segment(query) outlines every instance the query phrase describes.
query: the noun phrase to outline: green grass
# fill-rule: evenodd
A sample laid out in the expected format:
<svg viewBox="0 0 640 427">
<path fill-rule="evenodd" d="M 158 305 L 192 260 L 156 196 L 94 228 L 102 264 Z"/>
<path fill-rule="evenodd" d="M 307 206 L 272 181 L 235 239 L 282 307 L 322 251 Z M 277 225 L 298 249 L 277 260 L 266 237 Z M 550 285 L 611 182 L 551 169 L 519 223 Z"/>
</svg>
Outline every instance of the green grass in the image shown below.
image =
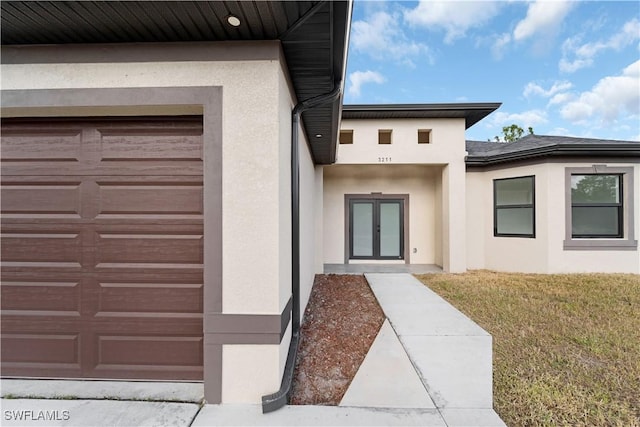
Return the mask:
<svg viewBox="0 0 640 427">
<path fill-rule="evenodd" d="M 417 277 L 493 335 L 494 379 L 494 406 L 496 411 L 510 427 L 523 426 L 640 426 L 640 276 L 616 274 L 582 274 L 546 275 L 497 273 L 485 271 L 475 271 L 462 274 L 421 275 Z"/>
</svg>

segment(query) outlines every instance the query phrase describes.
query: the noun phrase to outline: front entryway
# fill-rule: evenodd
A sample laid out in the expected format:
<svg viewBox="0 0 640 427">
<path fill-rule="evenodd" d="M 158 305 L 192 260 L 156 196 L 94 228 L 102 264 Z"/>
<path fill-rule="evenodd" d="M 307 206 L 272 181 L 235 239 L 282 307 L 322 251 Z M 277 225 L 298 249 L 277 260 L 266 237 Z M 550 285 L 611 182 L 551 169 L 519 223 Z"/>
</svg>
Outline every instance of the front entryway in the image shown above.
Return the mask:
<svg viewBox="0 0 640 427">
<path fill-rule="evenodd" d="M 361 198 L 351 198 L 349 202 L 349 258 L 356 260 L 401 260 L 405 258 L 404 251 L 404 199 L 382 198 L 371 199 Z"/>
</svg>

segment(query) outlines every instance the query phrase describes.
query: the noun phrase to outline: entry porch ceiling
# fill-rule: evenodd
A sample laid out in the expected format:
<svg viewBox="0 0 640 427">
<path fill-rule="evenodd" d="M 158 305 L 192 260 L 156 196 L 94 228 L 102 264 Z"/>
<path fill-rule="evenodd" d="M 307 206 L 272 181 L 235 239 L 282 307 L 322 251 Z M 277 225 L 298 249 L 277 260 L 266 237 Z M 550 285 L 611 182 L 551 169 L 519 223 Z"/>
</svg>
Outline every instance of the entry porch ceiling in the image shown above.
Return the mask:
<svg viewBox="0 0 640 427">
<path fill-rule="evenodd" d="M 257 1 L 1 1 L 1 39 L 3 45 L 135 43 L 250 40 L 280 40 L 298 102 L 303 101 L 332 91 L 336 84 L 344 86 L 344 79 L 352 0 L 330 1 Z M 306 111 L 301 115 L 316 164 L 329 164 L 334 162 L 342 100 L 342 95 L 332 103 Z M 238 28 L 228 24 L 228 16 L 235 16 L 240 22 Z"/>
</svg>

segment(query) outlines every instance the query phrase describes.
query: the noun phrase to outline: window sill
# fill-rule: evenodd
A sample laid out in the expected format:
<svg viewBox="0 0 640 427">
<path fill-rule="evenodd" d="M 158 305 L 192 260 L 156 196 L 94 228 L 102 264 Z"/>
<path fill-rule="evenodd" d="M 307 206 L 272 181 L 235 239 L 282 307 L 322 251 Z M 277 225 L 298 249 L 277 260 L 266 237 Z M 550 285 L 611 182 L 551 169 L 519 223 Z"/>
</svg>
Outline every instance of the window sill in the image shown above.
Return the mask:
<svg viewBox="0 0 640 427">
<path fill-rule="evenodd" d="M 637 250 L 638 244 L 638 240 L 608 239 L 573 239 L 569 240 L 564 240 L 563 245 L 563 250 L 604 251 L 633 251 Z"/>
</svg>

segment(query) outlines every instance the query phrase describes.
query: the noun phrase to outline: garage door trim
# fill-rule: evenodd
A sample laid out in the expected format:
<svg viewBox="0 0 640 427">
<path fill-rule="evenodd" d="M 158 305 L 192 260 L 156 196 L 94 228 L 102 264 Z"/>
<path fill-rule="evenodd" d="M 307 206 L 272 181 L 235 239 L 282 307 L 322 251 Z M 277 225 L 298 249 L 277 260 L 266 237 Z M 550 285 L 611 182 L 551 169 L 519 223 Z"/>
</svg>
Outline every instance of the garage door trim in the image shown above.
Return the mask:
<svg viewBox="0 0 640 427">
<path fill-rule="evenodd" d="M 204 191 L 204 251 L 205 255 L 203 301 L 205 309 L 204 322 L 210 315 L 222 313 L 222 87 L 144 87 L 138 88 L 2 90 L 2 117 L 40 117 L 85 116 L 89 115 L 104 116 L 129 114 L 138 115 L 176 115 L 201 113 L 203 117 L 204 168 L 203 173 Z M 222 344 L 204 344 L 204 371 L 205 399 L 211 403 L 221 402 L 222 358 Z"/>
</svg>

